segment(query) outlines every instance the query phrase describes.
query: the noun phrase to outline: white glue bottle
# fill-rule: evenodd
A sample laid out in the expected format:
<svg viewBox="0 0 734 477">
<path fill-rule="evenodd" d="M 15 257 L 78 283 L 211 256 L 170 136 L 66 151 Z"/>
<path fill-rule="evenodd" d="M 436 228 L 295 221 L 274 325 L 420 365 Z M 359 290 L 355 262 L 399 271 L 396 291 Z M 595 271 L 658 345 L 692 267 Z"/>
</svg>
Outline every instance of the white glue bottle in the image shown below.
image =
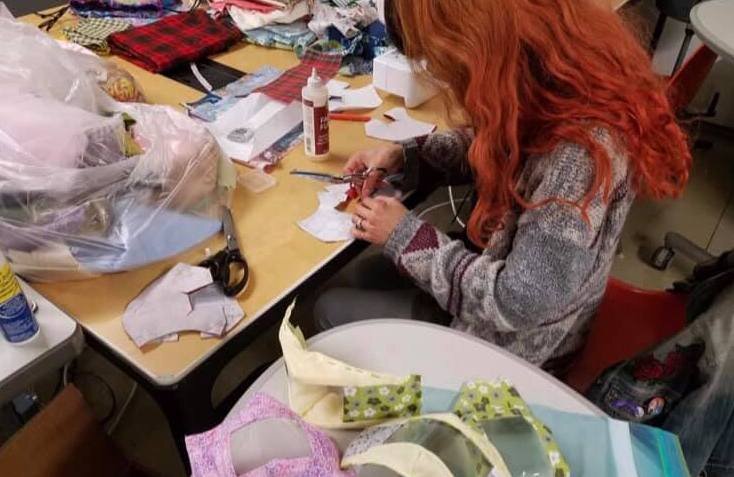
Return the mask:
<svg viewBox="0 0 734 477">
<path fill-rule="evenodd" d="M 328 104 L 329 96 L 328 89 L 319 76 L 315 68 L 314 68 L 306 86 L 302 90 L 302 95 L 305 151 L 306 155 L 312 160 L 317 161 L 323 160 L 327 158 L 329 153 L 329 109 Z"/>
</svg>

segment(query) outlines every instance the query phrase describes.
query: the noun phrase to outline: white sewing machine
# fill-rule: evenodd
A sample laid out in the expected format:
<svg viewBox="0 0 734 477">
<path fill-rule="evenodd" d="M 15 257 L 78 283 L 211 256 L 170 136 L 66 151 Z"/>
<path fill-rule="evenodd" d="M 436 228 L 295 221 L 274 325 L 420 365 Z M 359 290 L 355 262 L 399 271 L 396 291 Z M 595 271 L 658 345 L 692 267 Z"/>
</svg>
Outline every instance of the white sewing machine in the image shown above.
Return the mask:
<svg viewBox="0 0 734 477">
<path fill-rule="evenodd" d="M 406 108 L 416 108 L 438 94 L 438 89 L 421 77 L 419 73 L 415 72 L 407 58 L 396 50 L 393 49 L 374 59 L 373 78 L 373 85 L 377 88 L 404 98 Z"/>
</svg>

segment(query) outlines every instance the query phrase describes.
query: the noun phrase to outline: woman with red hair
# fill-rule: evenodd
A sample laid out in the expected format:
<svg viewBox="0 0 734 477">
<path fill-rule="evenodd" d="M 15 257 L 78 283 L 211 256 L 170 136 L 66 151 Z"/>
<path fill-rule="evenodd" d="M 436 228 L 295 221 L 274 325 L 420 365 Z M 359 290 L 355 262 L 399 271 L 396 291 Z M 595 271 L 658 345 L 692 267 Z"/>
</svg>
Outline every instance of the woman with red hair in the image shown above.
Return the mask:
<svg viewBox="0 0 734 477">
<path fill-rule="evenodd" d="M 679 195 L 687 181 L 691 159 L 686 136 L 677 124 L 666 97 L 664 81 L 652 72 L 650 59 L 621 18 L 599 0 L 377 0 L 390 36 L 398 48 L 440 84 L 466 119 L 466 127 L 403 144 L 358 153 L 349 159 L 346 172 L 377 170 L 383 172 L 441 170 L 452 184 L 463 180 L 476 186 L 476 202 L 466 229 L 474 248 L 454 240 L 406 210 L 398 200 L 371 197 L 379 172 L 364 184 L 363 197 L 354 216 L 354 236 L 383 247 L 393 272 L 376 262 L 357 264 L 356 289 L 332 289 L 320 298 L 315 311 L 323 329 L 358 319 L 396 317 L 442 322 L 501 346 L 535 364 L 558 370 L 580 348 L 603 294 L 625 219 L 635 196 L 660 199 Z M 388 276 L 398 271 L 418 288 L 409 288 Z"/>
</svg>

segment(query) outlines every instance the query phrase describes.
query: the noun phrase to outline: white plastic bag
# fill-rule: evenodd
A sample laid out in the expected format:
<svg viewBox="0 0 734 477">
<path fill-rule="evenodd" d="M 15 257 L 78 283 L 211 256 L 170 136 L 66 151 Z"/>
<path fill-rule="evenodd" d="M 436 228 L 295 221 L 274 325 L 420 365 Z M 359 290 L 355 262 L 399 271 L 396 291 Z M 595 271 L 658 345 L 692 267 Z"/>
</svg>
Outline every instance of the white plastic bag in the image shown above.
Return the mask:
<svg viewBox="0 0 734 477">
<path fill-rule="evenodd" d="M 100 88 L 107 71 L 105 63 L 96 56 L 67 49 L 37 29 L 0 16 L 0 38 L 4 46 L 0 51 L 0 242 L 0 249 L 19 274 L 36 281 L 84 278 L 102 273 L 127 270 L 169 257 L 190 248 L 220 230 L 221 206 L 227 204 L 236 181 L 232 163 L 224 156 L 209 131 L 173 108 L 115 101 Z"/>
</svg>

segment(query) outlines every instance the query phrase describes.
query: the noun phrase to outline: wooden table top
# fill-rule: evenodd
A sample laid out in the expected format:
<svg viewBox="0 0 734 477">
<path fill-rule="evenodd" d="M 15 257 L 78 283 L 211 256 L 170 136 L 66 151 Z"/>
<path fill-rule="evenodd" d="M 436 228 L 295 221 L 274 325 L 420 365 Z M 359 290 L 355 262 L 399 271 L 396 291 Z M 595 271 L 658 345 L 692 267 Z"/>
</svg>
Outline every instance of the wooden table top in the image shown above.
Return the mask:
<svg viewBox="0 0 734 477">
<path fill-rule="evenodd" d="M 322 184 L 289 176 L 288 171 L 297 168 L 338 173 L 351 153 L 379 145 L 380 141 L 366 137 L 363 123 L 335 121 L 331 125 L 331 154 L 328 161 L 317 163 L 307 159 L 301 145 L 290 153 L 272 173 L 278 182 L 276 187 L 257 195 L 239 186 L 233 198 L 232 209 L 242 250 L 250 265 L 251 279 L 249 287 L 239 300 L 247 315 L 237 328 L 221 339 L 201 339 L 198 333 L 182 333 L 178 342 L 164 343 L 139 349 L 130 339 L 122 327 L 121 317 L 127 304 L 154 279 L 178 262 L 197 263 L 204 258 L 206 247 L 215 252 L 224 246 L 223 238 L 218 236 L 172 259 L 129 272 L 107 275 L 84 281 L 33 285 L 37 290 L 79 322 L 83 327 L 157 383 L 168 384 L 175 382 L 209 356 L 228 339 L 240 332 L 250 323 L 347 247 L 349 243 L 325 244 L 300 229 L 295 223 L 313 214 L 318 207 L 317 192 L 323 188 Z M 202 93 L 160 75 L 150 73 L 114 55 L 111 60 L 126 68 L 139 82 L 150 103 L 170 105 L 180 109 L 179 103 L 198 99 Z M 241 43 L 225 53 L 213 56 L 214 60 L 246 72 L 252 72 L 265 65 L 288 69 L 299 62 L 292 52 L 264 48 Z M 435 99 L 410 113 L 416 118 L 445 125 L 441 118 L 444 109 L 441 100 Z M 378 118 L 380 112 L 402 105 L 402 99 L 381 93 L 385 103 L 377 110 L 369 113 Z M 369 84 L 371 77 L 346 78 L 336 77 L 357 87 Z M 53 37 L 62 38 L 61 28 L 70 17 L 66 16 L 49 32 Z M 36 25 L 40 20 L 32 15 L 23 19 Z M 238 165 L 238 172 L 247 172 L 247 167 Z"/>
<path fill-rule="evenodd" d="M 178 341 L 139 348 L 132 342 L 122 327 L 121 317 L 127 304 L 154 279 L 178 262 L 197 263 L 204 258 L 206 248 L 215 251 L 224 246 L 223 238 L 219 236 L 169 260 L 128 272 L 108 275 L 84 281 L 33 285 L 37 290 L 79 322 L 83 327 L 155 382 L 162 384 L 175 383 L 219 348 L 225 341 L 241 331 L 296 287 L 348 247 L 349 243 L 324 244 L 300 229 L 295 223 L 311 215 L 318 208 L 317 193 L 322 188 L 321 184 L 289 176 L 287 172 L 297 167 L 333 173 L 339 172 L 350 154 L 362 149 L 379 145 L 380 141 L 366 137 L 363 123 L 335 121 L 331 123 L 331 155 L 329 160 L 318 163 L 308 160 L 300 146 L 290 153 L 273 173 L 278 182 L 276 187 L 257 195 L 238 186 L 233 199 L 232 209 L 242 249 L 250 265 L 251 284 L 239 300 L 248 317 L 223 339 L 201 339 L 198 333 L 182 333 Z M 113 55 L 110 59 L 128 70 L 141 85 L 150 103 L 169 105 L 181 109 L 180 103 L 196 100 L 202 96 L 200 92 L 162 76 L 151 73 Z M 241 43 L 212 59 L 245 72 L 253 72 L 266 64 L 285 69 L 296 65 L 298 61 L 292 52 L 265 48 Z M 437 123 L 441 129 L 446 127 L 444 105 L 438 97 L 410 112 L 417 119 Z M 381 92 L 385 104 L 369 114 L 378 118 L 381 112 L 403 104 L 401 99 Z M 74 18 L 67 13 L 49 33 L 56 38 L 63 38 L 62 27 Z M 372 78 L 363 76 L 355 78 L 337 77 L 357 87 L 369 84 Z M 603 0 L 616 9 L 625 4 L 628 0 Z M 36 26 L 41 20 L 38 16 L 30 15 L 22 19 Z M 247 172 L 247 167 L 238 165 L 238 172 Z"/>
</svg>

